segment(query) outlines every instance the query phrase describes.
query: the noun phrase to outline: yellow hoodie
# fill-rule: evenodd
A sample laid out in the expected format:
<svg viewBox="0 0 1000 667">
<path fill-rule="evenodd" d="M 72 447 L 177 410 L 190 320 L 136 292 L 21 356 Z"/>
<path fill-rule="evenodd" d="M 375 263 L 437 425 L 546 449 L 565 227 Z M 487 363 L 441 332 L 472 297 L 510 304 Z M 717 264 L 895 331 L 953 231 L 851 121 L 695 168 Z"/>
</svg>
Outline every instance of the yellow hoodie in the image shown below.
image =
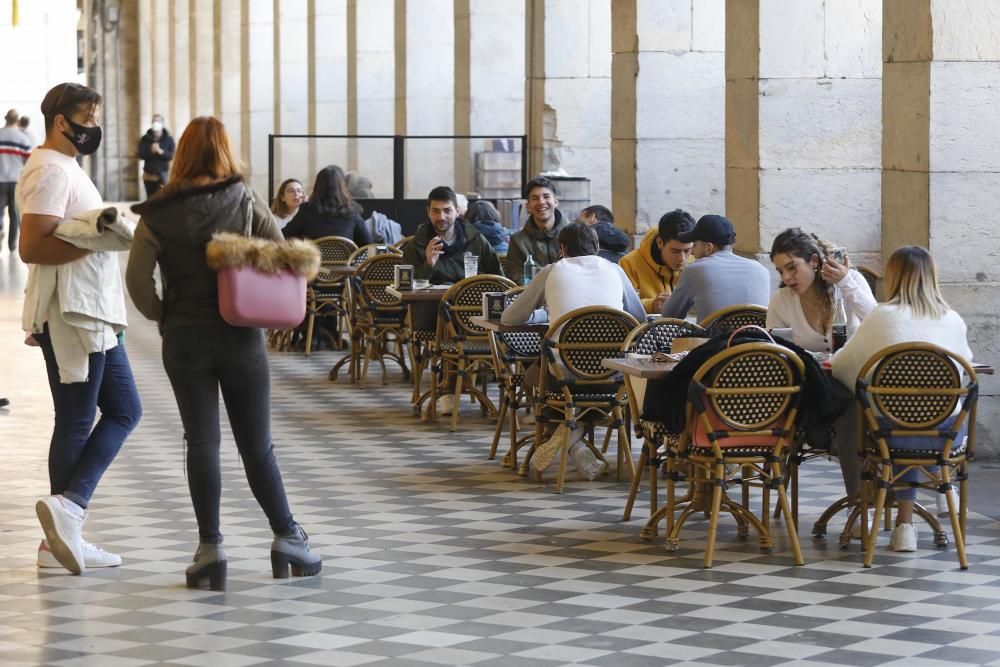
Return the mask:
<svg viewBox="0 0 1000 667">
<path fill-rule="evenodd" d="M 669 266 L 660 264 L 654 261 L 652 254 L 658 234 L 658 228 L 652 228 L 644 237 L 638 249 L 632 251 L 620 260 L 619 265 L 624 271 L 634 287 L 639 294 L 642 305 L 647 313 L 654 313 L 653 304 L 657 297 L 662 292 L 670 293 L 676 285 L 680 275 L 679 271 L 673 271 Z"/>
</svg>

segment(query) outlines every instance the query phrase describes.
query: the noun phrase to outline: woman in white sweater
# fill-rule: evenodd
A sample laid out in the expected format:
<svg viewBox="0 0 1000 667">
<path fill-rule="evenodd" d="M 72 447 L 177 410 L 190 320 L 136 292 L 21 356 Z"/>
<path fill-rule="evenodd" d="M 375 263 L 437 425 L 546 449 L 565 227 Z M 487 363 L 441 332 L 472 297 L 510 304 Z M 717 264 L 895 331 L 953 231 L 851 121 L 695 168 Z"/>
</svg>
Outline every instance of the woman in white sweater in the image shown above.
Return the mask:
<svg viewBox="0 0 1000 667">
<path fill-rule="evenodd" d="M 849 258 L 845 255 L 839 260 L 831 254 L 833 245 L 797 228 L 790 228 L 778 235 L 773 242 L 770 257 L 781 278 L 782 286 L 772 297 L 769 303 L 766 323 L 768 328 L 791 328 L 793 343 L 813 352 L 831 352 L 833 343 L 831 328 L 836 298 L 843 298 L 848 321 L 848 333 L 855 331 L 862 321 L 877 305 L 868 283 L 858 272 L 851 269 Z"/>
<path fill-rule="evenodd" d="M 925 342 L 935 344 L 971 361 L 972 353 L 967 341 L 966 326 L 960 315 L 950 308 L 940 293 L 934 261 L 928 251 L 918 246 L 906 246 L 895 251 L 886 265 L 885 276 L 888 301 L 870 313 L 844 347 L 833 356 L 831 363 L 834 377 L 849 388 L 854 386 L 860 370 L 870 357 L 882 349 L 903 342 Z M 889 546 L 897 551 L 916 551 L 917 534 L 911 520 L 916 489 L 897 490 L 898 516 Z M 921 475 L 914 469 L 901 481 L 919 481 Z M 906 448 L 905 438 L 892 443 L 894 447 Z M 956 442 L 960 442 L 964 434 L 960 434 Z"/>
</svg>

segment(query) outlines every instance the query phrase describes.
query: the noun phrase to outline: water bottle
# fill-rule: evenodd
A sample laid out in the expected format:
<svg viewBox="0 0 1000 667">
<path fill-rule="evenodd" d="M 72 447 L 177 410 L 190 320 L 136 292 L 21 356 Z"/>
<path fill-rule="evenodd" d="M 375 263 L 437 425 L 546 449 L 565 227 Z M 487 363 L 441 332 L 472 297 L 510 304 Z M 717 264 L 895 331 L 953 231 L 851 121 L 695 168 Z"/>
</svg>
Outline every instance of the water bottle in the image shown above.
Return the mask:
<svg viewBox="0 0 1000 667">
<path fill-rule="evenodd" d="M 535 276 L 538 270 L 538 266 L 529 253 L 523 267 L 523 285 L 527 286 Z"/>
<path fill-rule="evenodd" d="M 838 298 L 835 306 L 832 324 L 832 349 L 835 352 L 843 347 L 847 340 L 847 317 L 843 298 Z"/>
</svg>

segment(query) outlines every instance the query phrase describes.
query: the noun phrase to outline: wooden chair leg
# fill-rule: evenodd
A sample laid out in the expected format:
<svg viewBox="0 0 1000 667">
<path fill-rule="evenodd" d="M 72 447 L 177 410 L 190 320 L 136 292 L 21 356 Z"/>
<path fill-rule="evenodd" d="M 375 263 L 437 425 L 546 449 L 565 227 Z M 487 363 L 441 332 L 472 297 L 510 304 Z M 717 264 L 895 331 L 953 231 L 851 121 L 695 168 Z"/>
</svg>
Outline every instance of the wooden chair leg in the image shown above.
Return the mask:
<svg viewBox="0 0 1000 667">
<path fill-rule="evenodd" d="M 649 457 L 648 450 L 649 448 L 645 441 L 640 456 L 638 466 L 640 474 L 633 476 L 631 481 L 629 494 L 624 511 L 622 521 L 629 521 L 631 517 L 631 513 L 637 496 L 642 477 L 641 471 L 645 470 L 646 465 Z"/>
</svg>

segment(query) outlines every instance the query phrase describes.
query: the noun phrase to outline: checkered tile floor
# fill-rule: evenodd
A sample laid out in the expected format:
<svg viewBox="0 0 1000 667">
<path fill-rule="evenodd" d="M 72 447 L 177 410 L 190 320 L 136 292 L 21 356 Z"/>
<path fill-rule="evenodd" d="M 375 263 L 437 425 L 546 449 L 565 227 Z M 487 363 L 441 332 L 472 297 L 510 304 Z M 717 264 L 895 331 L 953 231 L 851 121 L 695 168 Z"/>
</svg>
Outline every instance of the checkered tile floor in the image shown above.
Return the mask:
<svg viewBox="0 0 1000 667">
<path fill-rule="evenodd" d="M 740 541 L 731 522 L 722 522 L 714 570 L 700 569 L 705 521 L 692 522 L 679 552 L 668 554 L 661 543 L 638 538 L 645 498 L 640 498 L 633 522 L 619 521 L 628 484 L 608 478 L 595 482 L 572 481 L 563 496 L 554 495 L 552 485 L 519 478 L 485 459 L 492 428 L 472 407 L 464 407 L 460 433 L 422 424 L 410 413 L 407 387 L 396 370 L 386 388 L 375 384 L 363 391 L 325 379 L 337 352 L 272 354 L 274 435 L 293 508 L 326 560 L 321 577 L 275 581 L 269 576 L 267 524 L 248 490 L 231 440 L 224 443 L 225 470 L 223 520 L 231 571 L 227 593 L 184 589 L 183 570 L 195 549 L 196 533 L 184 478 L 182 440 L 175 405 L 159 361 L 155 328 L 134 316 L 128 343 L 146 414 L 98 489 L 86 527 L 87 537 L 124 557 L 123 567 L 74 575 L 37 571 L 33 563 L 40 533 L 31 505 L 47 488 L 45 468 L 51 409 L 39 353 L 22 345 L 18 332 L 22 270 L 0 256 L 0 351 L 5 361 L 0 393 L 11 398 L 12 408 L 0 412 L 0 452 L 6 467 L 0 482 L 0 665 L 128 666 L 153 665 L 504 665 L 837 665 L 919 665 L 1000 664 L 1000 525 L 980 514 L 970 515 L 970 571 L 959 572 L 953 550 L 933 548 L 925 528 L 918 553 L 898 555 L 880 547 L 874 569 L 861 569 L 859 548 L 837 549 L 838 517 L 825 540 L 803 537 L 807 565 L 794 567 L 781 530 L 774 554 L 760 554 L 754 540 Z M 803 469 L 802 530 L 842 491 L 836 467 L 815 461 Z"/>
</svg>

